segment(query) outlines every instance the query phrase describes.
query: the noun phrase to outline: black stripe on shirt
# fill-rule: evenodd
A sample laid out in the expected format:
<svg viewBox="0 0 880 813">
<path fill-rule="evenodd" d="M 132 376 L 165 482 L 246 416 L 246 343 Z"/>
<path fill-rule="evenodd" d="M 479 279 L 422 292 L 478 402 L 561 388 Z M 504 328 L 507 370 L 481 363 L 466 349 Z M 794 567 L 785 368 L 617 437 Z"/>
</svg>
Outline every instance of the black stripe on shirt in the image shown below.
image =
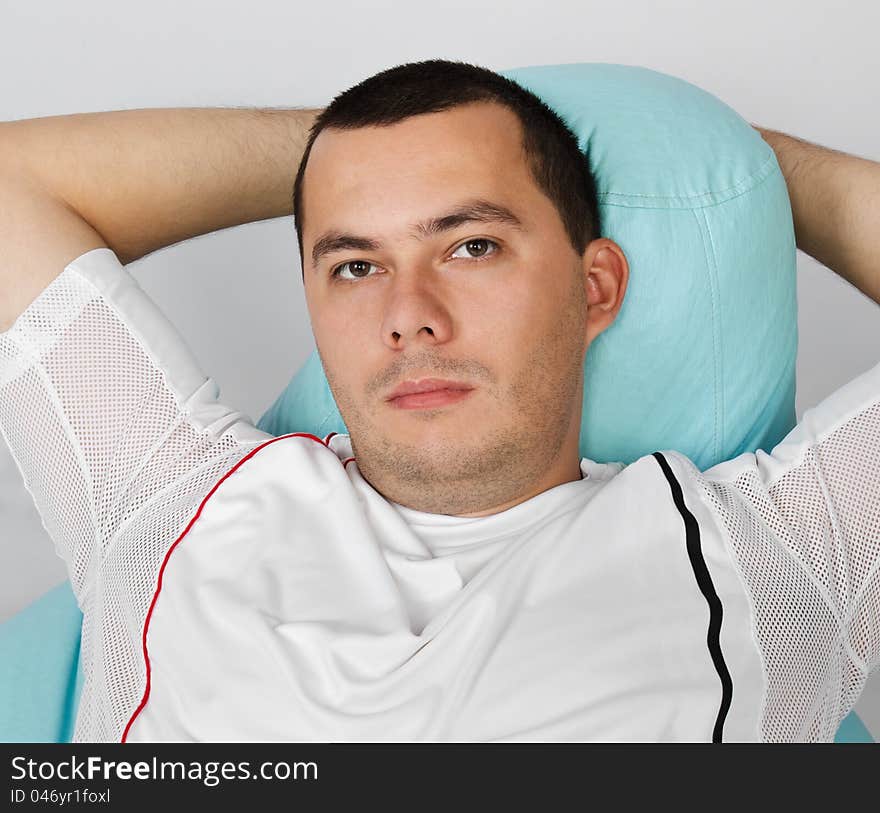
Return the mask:
<svg viewBox="0 0 880 813">
<path fill-rule="evenodd" d="M 722 742 L 723 726 L 732 701 L 733 686 L 731 676 L 726 666 L 720 644 L 720 632 L 723 614 L 722 604 L 715 590 L 701 550 L 699 526 L 696 519 L 686 506 L 684 502 L 682 489 L 667 460 L 660 452 L 654 452 L 653 456 L 659 464 L 670 486 L 675 504 L 683 518 L 686 531 L 686 544 L 689 557 L 698 585 L 709 605 L 710 617 L 707 639 L 707 643 L 713 662 L 721 680 L 722 690 L 721 703 L 713 731 L 712 742 Z"/>
</svg>

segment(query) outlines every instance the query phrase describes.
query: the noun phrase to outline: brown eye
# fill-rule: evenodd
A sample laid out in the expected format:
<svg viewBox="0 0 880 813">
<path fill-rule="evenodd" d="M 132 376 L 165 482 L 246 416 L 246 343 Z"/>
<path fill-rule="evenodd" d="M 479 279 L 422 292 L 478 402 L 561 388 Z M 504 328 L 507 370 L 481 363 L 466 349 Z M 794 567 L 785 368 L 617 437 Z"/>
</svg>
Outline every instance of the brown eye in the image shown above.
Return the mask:
<svg viewBox="0 0 880 813">
<path fill-rule="evenodd" d="M 354 279 L 360 279 L 368 276 L 368 271 L 370 267 L 375 267 L 370 263 L 360 260 L 355 260 L 340 264 L 331 273 L 331 277 L 349 280 L 353 278 L 341 276 L 341 272 L 347 267 L 352 267 L 350 272 Z"/>
<path fill-rule="evenodd" d="M 459 257 L 463 259 L 472 259 L 479 260 L 498 252 L 498 244 L 494 241 L 484 238 L 473 238 L 461 244 L 452 255 L 454 258 L 458 252 L 464 249 L 468 252 L 469 257 Z M 495 247 L 492 251 L 488 251 L 489 246 Z"/>
</svg>

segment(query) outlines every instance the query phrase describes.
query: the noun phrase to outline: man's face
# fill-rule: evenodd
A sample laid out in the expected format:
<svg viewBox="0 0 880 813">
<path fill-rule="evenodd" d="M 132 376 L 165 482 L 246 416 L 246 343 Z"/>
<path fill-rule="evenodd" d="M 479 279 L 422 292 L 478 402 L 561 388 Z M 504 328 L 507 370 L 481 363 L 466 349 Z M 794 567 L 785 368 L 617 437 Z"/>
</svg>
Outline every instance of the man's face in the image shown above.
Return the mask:
<svg viewBox="0 0 880 813">
<path fill-rule="evenodd" d="M 563 450 L 577 447 L 581 414 L 582 366 L 587 346 L 587 276 L 553 204 L 534 183 L 522 153 L 520 121 L 505 106 L 480 102 L 407 119 L 392 126 L 323 131 L 313 144 L 305 175 L 303 241 L 305 292 L 316 343 L 335 400 L 347 426 L 360 473 L 385 497 L 420 511 L 479 516 L 528 492 L 559 460 Z M 429 408 L 403 409 L 386 400 L 399 382 L 430 377 L 462 381 L 473 388 L 463 400 Z M 466 222 L 424 234 L 412 225 L 442 216 L 478 198 L 509 210 L 521 221 L 521 228 L 506 222 Z M 312 263 L 314 244 L 331 232 L 370 238 L 376 247 L 335 248 Z"/>
</svg>

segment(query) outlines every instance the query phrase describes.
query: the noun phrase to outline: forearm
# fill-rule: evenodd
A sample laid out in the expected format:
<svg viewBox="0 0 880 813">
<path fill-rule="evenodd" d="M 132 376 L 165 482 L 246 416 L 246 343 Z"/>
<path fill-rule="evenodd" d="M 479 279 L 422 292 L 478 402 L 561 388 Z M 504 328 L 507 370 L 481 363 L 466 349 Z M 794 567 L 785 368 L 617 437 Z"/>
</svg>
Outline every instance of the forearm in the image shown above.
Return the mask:
<svg viewBox="0 0 880 813">
<path fill-rule="evenodd" d="M 311 126 L 320 109 L 159 108 L 77 114 L 0 122 L 0 157 L 8 171 L 24 172 L 75 211 L 97 231 L 125 263 L 185 239 L 240 224 L 292 214 L 292 186 Z"/>
<path fill-rule="evenodd" d="M 755 127 L 774 151 L 786 181 L 791 202 L 797 246 L 849 282 L 880 305 L 880 163 L 820 146 L 780 132 Z"/>
</svg>

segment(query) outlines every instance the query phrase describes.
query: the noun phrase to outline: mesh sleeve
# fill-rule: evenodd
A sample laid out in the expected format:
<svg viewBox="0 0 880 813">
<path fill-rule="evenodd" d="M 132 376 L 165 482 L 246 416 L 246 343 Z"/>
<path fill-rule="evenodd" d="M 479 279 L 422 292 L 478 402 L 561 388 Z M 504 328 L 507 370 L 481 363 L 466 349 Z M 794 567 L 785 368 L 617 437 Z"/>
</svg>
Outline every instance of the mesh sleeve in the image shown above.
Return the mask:
<svg viewBox="0 0 880 813">
<path fill-rule="evenodd" d="M 216 382 L 203 375 L 182 338 L 109 248 L 91 250 L 68 265 L 0 337 L 0 429 L 58 555 L 66 562 L 72 586 L 81 608 L 113 541 L 123 529 L 145 525 L 150 506 L 168 503 L 170 484 L 198 481 L 193 475 L 199 468 L 212 475 L 268 436 L 253 427 L 248 417 L 219 404 Z M 154 516 L 152 528 L 166 538 L 171 529 L 159 527 Z"/>
<path fill-rule="evenodd" d="M 855 705 L 868 677 L 880 664 L 880 363 L 805 412 L 801 421 L 769 454 L 760 449 L 714 467 L 701 474 L 705 492 L 723 524 L 753 603 L 755 631 L 768 682 L 763 728 L 765 741 L 832 741 L 839 723 Z"/>
</svg>

